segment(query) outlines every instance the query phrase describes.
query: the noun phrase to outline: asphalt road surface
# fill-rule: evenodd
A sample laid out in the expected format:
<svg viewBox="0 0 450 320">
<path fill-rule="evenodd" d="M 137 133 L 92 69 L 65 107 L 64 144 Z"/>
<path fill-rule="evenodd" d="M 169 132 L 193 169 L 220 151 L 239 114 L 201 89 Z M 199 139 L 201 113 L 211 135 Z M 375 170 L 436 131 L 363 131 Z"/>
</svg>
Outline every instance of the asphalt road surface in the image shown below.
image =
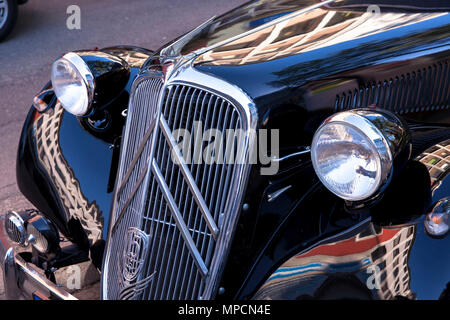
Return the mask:
<svg viewBox="0 0 450 320">
<path fill-rule="evenodd" d="M 16 184 L 15 169 L 16 152 L 21 129 L 33 97 L 49 79 L 52 62 L 59 56 L 68 51 L 80 49 L 100 48 L 115 45 L 133 45 L 155 50 L 177 36 L 192 29 L 213 16 L 221 14 L 245 2 L 244 0 L 127 0 L 98 0 L 94 1 L 82 0 L 29 0 L 27 4 L 19 7 L 18 23 L 10 36 L 0 44 L 0 215 L 11 209 L 18 210 L 30 208 L 30 204 L 20 193 Z M 69 30 L 65 24 L 69 16 L 66 12 L 67 7 L 74 4 L 81 8 L 81 30 Z M 0 277 L 0 300 L 3 292 L 2 276 Z"/>
</svg>

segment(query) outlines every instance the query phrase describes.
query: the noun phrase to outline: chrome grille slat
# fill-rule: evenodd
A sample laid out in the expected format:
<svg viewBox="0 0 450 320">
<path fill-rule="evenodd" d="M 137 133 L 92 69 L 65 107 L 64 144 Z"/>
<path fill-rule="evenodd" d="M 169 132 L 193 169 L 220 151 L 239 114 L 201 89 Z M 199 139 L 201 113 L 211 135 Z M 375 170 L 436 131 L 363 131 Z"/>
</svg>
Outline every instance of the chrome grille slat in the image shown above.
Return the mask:
<svg viewBox="0 0 450 320">
<path fill-rule="evenodd" d="M 142 183 L 144 179 L 147 174 L 147 169 L 144 169 L 139 176 L 133 189 L 130 193 L 127 199 L 123 204 L 111 232 L 112 232 L 113 235 L 116 229 L 116 228 L 120 222 L 125 213 L 127 209 L 134 200 L 136 194 L 142 185 Z M 131 209 L 136 212 L 134 208 Z"/>
<path fill-rule="evenodd" d="M 175 265 L 173 265 L 171 269 L 167 268 L 165 274 L 165 279 L 168 277 L 169 269 L 172 273 L 170 277 L 168 286 L 162 289 L 161 298 L 169 299 L 167 295 L 171 292 L 170 291 L 172 285 L 173 275 Z M 176 247 L 175 245 L 176 233 L 174 232 L 172 236 L 169 255 L 171 255 L 173 249 L 176 248 L 174 260 L 176 261 L 178 256 L 179 246 L 180 240 L 180 236 L 178 236 Z M 180 106 L 181 96 L 177 103 L 177 111 L 173 119 L 174 127 L 180 127 L 182 119 L 179 112 L 180 110 Z M 176 182 L 175 193 L 176 197 L 175 201 L 179 204 L 181 194 L 178 192 L 180 181 L 181 176 L 179 171 L 177 171 L 176 176 Z M 183 107 L 181 114 L 182 115 L 185 109 L 185 104 L 184 102 Z M 175 165 L 173 162 L 171 170 L 175 170 Z M 187 88 L 183 86 L 182 89 L 182 93 Z M 188 229 L 192 232 L 196 229 L 190 228 Z M 171 184 L 172 184 L 174 176 L 172 174 Z M 169 116 L 169 122 L 172 120 Z M 183 220 L 187 217 L 183 216 Z M 186 96 L 184 100 L 186 102 Z"/>
<path fill-rule="evenodd" d="M 122 148 L 121 161 L 124 164 L 119 167 L 117 184 L 121 184 L 124 179 L 124 176 L 141 141 L 139 133 L 149 125 L 152 112 L 144 112 L 148 109 L 157 104 L 158 98 L 163 85 L 160 79 L 155 78 L 144 86 L 140 87 L 135 93 L 135 99 L 134 107 L 128 110 L 127 124 L 125 131 L 125 137 L 133 136 L 137 139 L 124 139 Z M 139 186 L 137 190 L 136 194 L 125 212 L 127 213 L 121 223 L 128 226 L 138 226 L 142 203 L 144 191 L 144 185 L 138 183 L 137 176 L 139 171 L 147 165 L 149 156 L 151 136 L 150 137 L 141 155 L 135 165 L 122 191 L 122 195 L 117 195 L 115 207 L 116 212 L 122 211 L 123 206 L 127 201 L 127 196 L 135 186 Z M 125 243 L 122 241 L 114 241 L 111 250 L 113 254 L 112 258 L 121 261 L 120 253 L 123 251 Z M 120 265 L 116 264 L 111 271 L 117 278 L 121 272 Z M 111 295 L 119 298 L 120 292 L 118 286 L 111 288 Z M 123 229 L 114 236 L 123 240 L 127 229 Z M 115 220 L 110 223 L 116 223 L 119 215 L 114 215 Z M 139 96 L 146 96 L 146 99 L 138 99 Z M 137 125 L 131 125 L 131 123 L 137 123 Z"/>
<path fill-rule="evenodd" d="M 118 188 L 117 193 L 120 194 L 123 189 L 124 186 L 128 180 L 134 170 L 135 166 L 140 159 L 140 157 L 142 153 L 147 145 L 147 143 L 151 136 L 153 128 L 152 124 L 147 130 L 146 134 L 145 134 L 143 139 L 139 146 L 137 151 L 136 154 L 131 162 L 130 167 L 130 168 L 125 175 L 125 176 L 121 184 Z"/>
<path fill-rule="evenodd" d="M 192 265 L 189 271 L 190 276 L 187 282 L 196 284 L 197 283 L 197 279 L 193 280 L 194 277 L 197 278 L 197 273 L 193 272 L 193 268 Z M 205 105 L 206 97 L 207 99 L 207 94 L 205 94 L 203 98 L 202 107 L 200 113 L 201 116 L 203 113 L 203 106 Z M 196 172 L 195 181 L 199 181 L 199 177 L 200 171 L 197 165 Z M 194 222 L 196 223 L 199 221 L 197 217 L 198 213 L 198 210 L 195 214 Z M 189 294 L 189 289 L 188 289 L 184 298 L 188 300 Z M 196 245 L 198 246 L 199 244 L 200 236 L 197 240 Z M 192 201 L 191 199 L 191 204 L 190 213 L 192 213 Z M 195 285 L 190 289 L 191 290 L 195 290 Z M 201 220 L 200 223 L 202 222 Z"/>
<path fill-rule="evenodd" d="M 197 278 L 195 282 L 191 281 L 194 276 L 197 277 L 197 273 L 193 271 L 193 266 L 191 266 L 188 272 L 190 276 L 187 282 L 193 284 L 192 287 L 187 288 L 185 298 L 188 299 L 190 295 L 189 292 L 194 290 L 197 283 Z M 193 220 L 194 228 L 202 228 L 201 225 L 197 226 L 197 223 L 202 224 L 203 221 L 198 219 L 198 214 L 199 214 L 198 210 L 194 210 L 193 209 L 193 201 L 192 198 L 190 204 L 190 208 L 189 212 L 191 217 L 195 211 L 195 215 Z M 202 117 L 206 101 L 209 93 L 204 93 L 199 114 L 201 119 Z M 199 182 L 200 178 L 201 167 L 197 165 L 193 164 L 195 167 L 195 181 Z M 196 242 L 197 247 L 201 239 L 201 237 L 197 237 Z M 197 111 L 198 106 L 197 104 L 196 109 Z M 195 131 L 199 132 L 199 129 Z M 200 96 L 199 98 L 198 100 L 200 100 Z"/>
<path fill-rule="evenodd" d="M 160 118 L 161 127 L 162 131 L 169 143 L 171 151 L 175 151 L 175 155 L 177 156 L 177 160 L 180 162 L 179 166 L 183 175 L 185 178 L 189 188 L 193 194 L 193 197 L 197 203 L 198 206 L 208 224 L 209 227 L 213 235 L 217 234 L 218 230 L 216 225 L 210 214 L 209 210 L 206 205 L 206 204 L 201 196 L 196 196 L 197 194 L 201 194 L 195 182 L 197 180 L 192 177 L 186 164 L 178 149 L 168 126 L 164 118 Z M 197 221 L 197 219 L 194 220 Z"/>
<path fill-rule="evenodd" d="M 175 272 L 175 264 L 173 264 L 172 268 L 166 270 L 166 276 L 169 271 L 171 275 L 170 276 L 169 283 L 167 289 L 167 293 L 164 298 L 167 299 L 174 299 L 176 295 L 176 290 L 173 290 L 173 297 L 169 297 L 169 294 L 172 288 L 173 280 L 173 276 Z M 171 251 L 175 246 L 176 250 L 175 255 L 175 261 L 179 257 L 181 234 L 177 237 L 175 233 L 173 233 L 171 247 Z M 179 191 L 180 180 L 181 176 L 179 170 L 176 175 L 176 186 L 175 193 L 176 197 L 175 201 L 180 202 L 183 195 L 183 193 Z M 180 108 L 181 96 L 178 102 L 177 107 L 177 111 L 175 115 L 174 122 L 174 127 L 180 127 L 182 119 L 179 112 Z M 188 98 L 187 93 L 183 100 L 183 105 L 181 111 L 181 115 L 183 115 L 186 107 L 186 102 Z M 182 253 L 182 261 L 184 261 L 185 246 L 181 246 L 182 248 L 181 255 Z M 182 91 L 183 92 L 189 92 L 193 89 L 191 88 L 186 89 L 184 85 Z M 188 229 L 192 232 L 196 232 L 193 228 Z M 172 166 L 172 170 L 176 169 L 174 163 Z M 185 219 L 185 216 L 182 217 Z"/>
<path fill-rule="evenodd" d="M 189 104 L 193 104 L 192 103 L 194 99 L 194 94 L 191 95 L 190 99 L 188 94 L 186 94 L 183 104 L 183 108 L 181 114 L 176 123 L 174 122 L 180 128 L 182 123 L 182 118 L 185 113 L 187 103 L 188 98 L 190 101 Z M 184 213 L 187 201 L 182 202 L 185 192 L 185 184 L 182 184 L 181 189 L 179 195 L 179 200 L 182 205 L 181 207 Z M 188 256 L 186 255 L 185 246 L 182 246 L 181 251 L 181 266 L 187 259 L 188 261 Z M 176 276 L 175 281 L 174 288 L 178 288 L 180 274 L 181 268 L 179 268 Z M 180 179 L 182 176 L 178 170 L 177 175 L 177 184 L 176 193 L 178 194 L 177 190 L 179 189 Z M 171 299 L 181 298 L 177 290 L 173 290 L 173 294 Z M 177 236 L 177 257 L 178 253 L 180 247 L 179 244 L 182 236 Z M 197 89 L 189 88 L 187 92 L 193 92 L 193 93 L 197 92 Z M 173 276 L 171 278 L 169 284 L 169 291 L 173 282 Z M 174 270 L 172 267 L 172 276 L 174 274 Z M 189 118 L 190 111 L 187 117 Z M 186 219 L 185 215 L 183 219 Z"/>
<path fill-rule="evenodd" d="M 224 241 L 230 237 L 238 213 L 237 204 L 242 195 L 243 165 L 218 163 L 194 163 L 196 153 L 192 150 L 182 155 L 178 143 L 173 134 L 176 129 L 185 129 L 192 134 L 204 134 L 209 128 L 217 128 L 225 136 L 226 129 L 247 131 L 250 126 L 249 99 L 234 88 L 246 103 L 244 107 L 233 103 L 228 99 L 206 88 L 185 82 L 173 83 L 164 85 L 159 74 L 139 78 L 134 85 L 129 108 L 123 144 L 110 230 L 107 248 L 106 269 L 102 282 L 106 289 L 104 297 L 111 299 L 122 297 L 133 299 L 188 299 L 207 298 L 214 294 L 211 290 L 217 281 L 220 262 L 225 252 L 223 248 L 229 246 Z M 144 237 L 150 237 L 146 261 L 130 263 L 134 266 L 140 266 L 139 276 L 133 284 L 121 280 L 125 258 L 129 259 L 129 254 L 124 252 L 123 235 L 131 228 L 142 230 Z M 244 149 L 249 147 L 249 138 L 243 139 Z M 203 162 L 203 141 L 198 153 Z M 203 127 L 194 127 L 195 122 L 201 120 Z M 220 230 L 222 220 L 228 229 Z M 189 163 L 184 160 L 188 156 L 193 160 Z M 218 156 L 225 157 L 225 150 Z M 173 161 L 172 155 L 180 161 Z M 150 275 L 155 276 L 148 282 Z"/>
<path fill-rule="evenodd" d="M 182 291 L 183 293 L 184 286 L 186 283 L 186 278 L 187 270 L 189 263 L 186 263 L 189 261 L 189 257 L 187 256 L 185 261 L 186 261 L 184 268 L 180 268 L 180 271 L 183 270 L 181 274 L 183 275 L 181 286 L 179 290 L 179 295 L 174 297 L 174 299 L 179 298 L 183 298 Z M 200 100 L 200 95 L 197 95 L 197 99 L 195 98 L 197 93 L 201 91 L 198 89 L 194 89 L 192 96 L 191 96 L 189 105 L 191 105 L 196 101 L 195 106 L 196 104 L 196 106 L 195 110 L 197 109 L 198 103 L 199 98 Z M 188 203 L 190 203 L 189 199 L 192 195 L 188 194 L 184 203 L 182 204 L 183 210 L 186 214 L 186 208 L 188 207 Z M 187 115 L 187 119 L 190 119 L 192 112 L 192 108 L 189 108 Z M 188 226 L 191 226 L 191 216 L 188 216 Z M 182 187 L 182 195 L 185 190 L 187 185 L 183 184 Z M 191 127 L 185 127 L 192 132 L 192 124 Z M 192 163 L 190 167 L 191 173 L 192 171 Z M 183 254 L 185 249 L 183 245 Z M 180 119 L 180 123 L 182 121 L 181 117 Z M 196 112 L 196 111 L 195 112 L 194 110 L 194 115 Z"/>
<path fill-rule="evenodd" d="M 175 221 L 178 227 L 194 258 L 198 268 L 200 269 L 204 276 L 206 276 L 208 271 L 204 262 L 196 246 L 182 217 L 182 216 L 177 207 L 169 189 L 164 180 L 164 179 L 154 159 L 152 163 L 152 170 L 155 176 L 159 183 L 159 186 L 163 189 L 163 194 L 166 198 L 168 206 L 172 212 L 172 217 Z"/>
</svg>

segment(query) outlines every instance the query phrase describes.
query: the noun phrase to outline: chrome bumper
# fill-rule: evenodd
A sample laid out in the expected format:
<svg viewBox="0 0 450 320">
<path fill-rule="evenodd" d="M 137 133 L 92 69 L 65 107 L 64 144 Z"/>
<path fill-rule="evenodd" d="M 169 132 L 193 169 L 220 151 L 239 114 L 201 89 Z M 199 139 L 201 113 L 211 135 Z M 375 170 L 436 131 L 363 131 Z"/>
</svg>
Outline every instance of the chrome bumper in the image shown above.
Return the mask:
<svg viewBox="0 0 450 320">
<path fill-rule="evenodd" d="M 76 300 L 76 298 L 44 277 L 30 264 L 23 260 L 21 256 L 15 253 L 14 248 L 9 245 L 4 230 L 4 221 L 0 218 L 0 263 L 3 273 L 3 278 L 4 288 L 6 299 L 11 300 L 25 299 Z"/>
</svg>

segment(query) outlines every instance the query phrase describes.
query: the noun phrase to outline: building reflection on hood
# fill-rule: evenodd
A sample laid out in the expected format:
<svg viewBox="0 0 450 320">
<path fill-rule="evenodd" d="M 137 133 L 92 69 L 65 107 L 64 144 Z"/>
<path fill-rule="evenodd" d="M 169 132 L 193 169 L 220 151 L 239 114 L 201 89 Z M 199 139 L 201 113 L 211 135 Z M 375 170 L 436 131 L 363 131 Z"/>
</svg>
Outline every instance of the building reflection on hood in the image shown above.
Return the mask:
<svg viewBox="0 0 450 320">
<path fill-rule="evenodd" d="M 286 262 L 269 278 L 256 295 L 254 299 L 284 299 L 288 297 L 276 296 L 277 293 L 295 296 L 299 299 L 386 299 L 401 298 L 414 299 L 415 295 L 410 288 L 410 277 L 408 263 L 409 255 L 416 233 L 416 225 L 411 225 L 393 228 L 382 228 L 370 223 L 363 231 L 342 240 L 321 245 L 293 257 Z"/>
<path fill-rule="evenodd" d="M 102 238 L 102 233 L 104 221 L 101 210 L 95 201 L 90 202 L 83 193 L 79 182 L 64 156 L 61 149 L 59 136 L 60 134 L 60 126 L 64 113 L 63 107 L 58 102 L 53 111 L 43 114 L 39 114 L 39 118 L 35 122 L 34 131 L 35 141 L 40 162 L 52 181 L 65 210 L 66 217 L 67 221 L 74 220 L 78 220 L 87 234 L 88 239 L 91 245 Z"/>
</svg>

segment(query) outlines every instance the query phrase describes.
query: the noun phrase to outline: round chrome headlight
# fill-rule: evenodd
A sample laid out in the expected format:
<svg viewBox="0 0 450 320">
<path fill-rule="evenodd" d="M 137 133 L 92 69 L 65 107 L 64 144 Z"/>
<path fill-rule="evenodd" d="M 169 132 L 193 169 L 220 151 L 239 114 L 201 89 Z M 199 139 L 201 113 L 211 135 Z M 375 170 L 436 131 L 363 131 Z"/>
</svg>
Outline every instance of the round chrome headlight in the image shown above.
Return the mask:
<svg viewBox="0 0 450 320">
<path fill-rule="evenodd" d="M 55 61 L 52 66 L 51 79 L 53 89 L 61 105 L 69 112 L 75 115 L 80 116 L 84 115 L 88 112 L 94 96 L 95 84 L 94 77 L 89 68 L 82 58 L 75 53 L 71 52 L 66 54 L 61 58 Z"/>
<path fill-rule="evenodd" d="M 321 182 L 332 192 L 343 199 L 351 201 L 358 201 L 367 199 L 374 195 L 386 182 L 392 174 L 393 157 L 388 140 L 379 128 L 390 123 L 381 114 L 365 109 L 337 113 L 326 120 L 315 133 L 311 148 L 311 157 L 314 168 Z"/>
</svg>

